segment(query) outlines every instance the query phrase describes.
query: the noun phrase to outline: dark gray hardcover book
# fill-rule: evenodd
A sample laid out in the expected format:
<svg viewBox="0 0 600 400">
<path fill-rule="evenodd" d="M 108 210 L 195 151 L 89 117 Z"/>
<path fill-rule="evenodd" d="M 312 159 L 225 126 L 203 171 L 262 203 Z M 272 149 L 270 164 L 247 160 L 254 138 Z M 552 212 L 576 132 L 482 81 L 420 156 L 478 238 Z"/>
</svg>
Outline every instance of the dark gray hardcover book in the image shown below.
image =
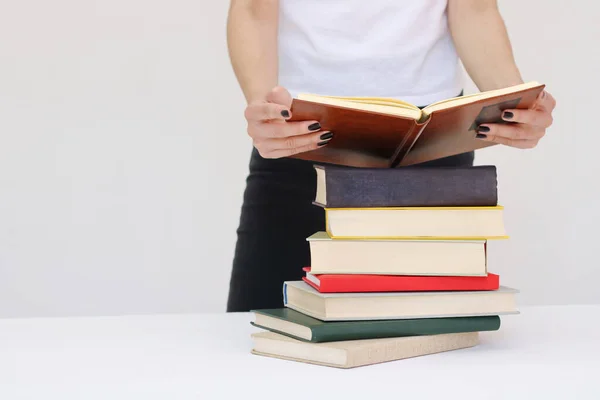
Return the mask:
<svg viewBox="0 0 600 400">
<path fill-rule="evenodd" d="M 361 168 L 327 165 L 314 165 L 317 176 L 317 189 L 314 204 L 328 208 L 408 207 L 430 207 L 463 206 L 467 207 L 486 206 L 496 206 L 498 201 L 497 192 L 497 172 L 495 166 L 445 167 L 409 167 L 392 169 L 386 168 Z"/>
</svg>

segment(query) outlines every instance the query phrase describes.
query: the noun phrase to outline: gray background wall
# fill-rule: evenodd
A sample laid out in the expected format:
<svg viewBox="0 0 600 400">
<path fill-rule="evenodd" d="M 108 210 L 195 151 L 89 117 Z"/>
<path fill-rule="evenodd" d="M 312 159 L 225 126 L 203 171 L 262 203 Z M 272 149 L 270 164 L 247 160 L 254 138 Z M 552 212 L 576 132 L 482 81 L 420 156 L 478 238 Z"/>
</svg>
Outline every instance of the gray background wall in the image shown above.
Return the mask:
<svg viewBox="0 0 600 400">
<path fill-rule="evenodd" d="M 227 2 L 112 0 L 57 0 L 51 3 L 28 0 L 4 3 L 0 15 L 0 253 L 0 317 L 86 315 L 163 312 L 223 312 L 250 147 L 243 117 L 244 100 L 231 72 L 224 39 Z M 490 243 L 490 270 L 501 274 L 503 283 L 521 289 L 520 304 L 600 303 L 596 237 L 600 219 L 598 208 L 597 150 L 600 141 L 593 117 L 598 112 L 599 53 L 593 50 L 600 33 L 597 23 L 598 5 L 588 1 L 586 7 L 565 6 L 563 1 L 534 0 L 526 2 L 504 1 L 500 3 L 524 78 L 544 82 L 558 101 L 554 125 L 536 151 L 523 151 L 496 147 L 479 152 L 476 163 L 498 165 L 500 201 L 506 208 L 506 223 L 511 240 Z M 475 90 L 469 82 L 467 92 Z"/>
</svg>

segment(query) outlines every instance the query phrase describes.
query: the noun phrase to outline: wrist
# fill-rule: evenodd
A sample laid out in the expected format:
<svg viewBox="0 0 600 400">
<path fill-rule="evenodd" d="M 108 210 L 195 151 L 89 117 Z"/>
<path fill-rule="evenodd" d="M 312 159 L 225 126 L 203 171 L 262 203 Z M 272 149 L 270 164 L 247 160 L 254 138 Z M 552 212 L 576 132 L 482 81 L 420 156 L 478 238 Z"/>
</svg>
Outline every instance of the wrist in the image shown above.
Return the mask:
<svg viewBox="0 0 600 400">
<path fill-rule="evenodd" d="M 277 84 L 275 83 L 268 83 L 262 82 L 257 85 L 255 81 L 253 87 L 249 87 L 245 92 L 245 95 L 247 103 L 250 104 L 262 103 L 266 102 L 269 94 Z"/>
<path fill-rule="evenodd" d="M 482 91 L 486 91 L 500 89 L 525 83 L 518 70 L 515 69 L 514 71 L 504 74 L 496 73 L 487 77 L 477 84 L 478 88 Z"/>
</svg>

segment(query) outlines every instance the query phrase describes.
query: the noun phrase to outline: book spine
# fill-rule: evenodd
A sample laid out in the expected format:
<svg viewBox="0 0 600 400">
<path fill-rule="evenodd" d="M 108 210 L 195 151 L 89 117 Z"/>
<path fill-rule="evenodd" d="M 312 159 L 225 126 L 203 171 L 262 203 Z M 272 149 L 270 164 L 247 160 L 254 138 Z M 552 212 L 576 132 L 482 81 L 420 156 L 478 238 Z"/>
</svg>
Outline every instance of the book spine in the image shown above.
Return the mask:
<svg viewBox="0 0 600 400">
<path fill-rule="evenodd" d="M 495 166 L 478 166 L 474 167 L 435 168 L 409 167 L 395 170 L 385 169 L 371 169 L 357 170 L 335 169 L 327 170 L 326 176 L 327 208 L 418 207 L 447 207 L 452 206 L 469 207 L 496 206 L 498 202 L 497 179 L 497 172 Z"/>
<path fill-rule="evenodd" d="M 407 135 L 405 135 L 404 140 L 400 144 L 396 150 L 394 155 L 391 160 L 390 165 L 391 168 L 395 168 L 402 160 L 414 145 L 425 128 L 430 118 L 425 119 L 427 120 L 421 121 L 416 121 Z"/>
<path fill-rule="evenodd" d="M 386 362 L 459 349 L 476 346 L 479 342 L 479 334 L 475 332 L 470 333 L 428 336 L 418 336 L 410 338 L 404 338 L 400 341 L 391 340 L 382 342 L 380 341 L 374 341 L 359 347 L 353 348 L 348 351 L 347 367 L 349 368 Z"/>
<path fill-rule="evenodd" d="M 499 287 L 499 275 L 489 273 L 484 277 L 434 276 L 397 276 L 351 275 L 342 275 L 344 274 L 332 275 L 326 274 L 319 277 L 320 281 L 320 285 L 318 286 L 303 277 L 303 280 L 322 293 L 349 293 L 372 292 L 378 292 L 427 291 L 484 291 L 497 290 Z"/>
<path fill-rule="evenodd" d="M 328 323 L 312 327 L 312 342 L 328 342 L 354 340 L 377 339 L 410 336 L 437 335 L 443 334 L 472 332 L 495 331 L 499 329 L 501 320 L 499 316 L 479 316 L 472 317 L 429 318 L 406 320 L 378 321 L 359 321 Z"/>
<path fill-rule="evenodd" d="M 287 299 L 287 283 L 284 282 L 283 285 L 282 289 L 283 305 L 286 306 L 288 302 Z"/>
</svg>

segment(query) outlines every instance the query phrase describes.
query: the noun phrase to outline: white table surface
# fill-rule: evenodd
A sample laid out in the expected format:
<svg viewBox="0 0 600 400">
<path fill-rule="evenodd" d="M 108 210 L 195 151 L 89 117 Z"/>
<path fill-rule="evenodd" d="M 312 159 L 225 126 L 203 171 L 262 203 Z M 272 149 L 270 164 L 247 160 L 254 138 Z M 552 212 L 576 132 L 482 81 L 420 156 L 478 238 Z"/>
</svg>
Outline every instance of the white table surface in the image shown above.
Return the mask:
<svg viewBox="0 0 600 400">
<path fill-rule="evenodd" d="M 427 398 L 450 399 L 600 399 L 600 306 L 520 307 L 521 314 L 503 317 L 500 331 L 482 333 L 480 346 L 473 348 L 347 370 L 319 366 L 252 355 L 250 334 L 259 330 L 249 325 L 251 314 L 219 314 L 163 315 L 50 319 L 0 319 L 0 399 L 87 399 L 208 399 L 373 399 L 391 395 L 395 399 L 420 399 Z"/>
</svg>

